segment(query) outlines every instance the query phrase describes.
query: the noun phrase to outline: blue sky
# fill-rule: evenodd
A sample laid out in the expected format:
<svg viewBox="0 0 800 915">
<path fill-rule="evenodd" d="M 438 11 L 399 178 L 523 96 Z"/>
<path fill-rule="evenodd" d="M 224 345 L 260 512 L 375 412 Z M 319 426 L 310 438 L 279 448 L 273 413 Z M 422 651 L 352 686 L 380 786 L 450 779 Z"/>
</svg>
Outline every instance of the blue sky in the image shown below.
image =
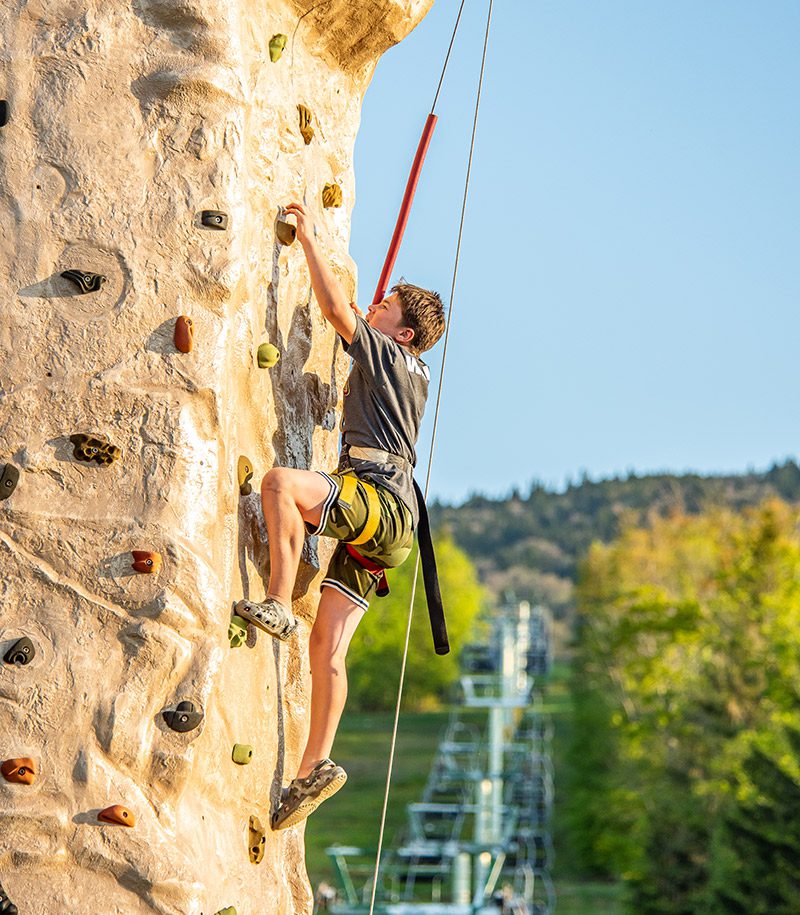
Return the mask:
<svg viewBox="0 0 800 915">
<path fill-rule="evenodd" d="M 798 115 L 800 2 L 719 0 L 655 2 L 496 0 L 431 487 L 437 497 L 458 502 L 472 492 L 499 494 L 537 479 L 558 486 L 586 471 L 591 477 L 666 469 L 708 472 L 762 467 L 796 454 L 800 275 L 800 119 Z M 417 141 L 430 106 L 458 7 L 456 0 L 438 0 L 419 28 L 382 58 L 366 96 L 356 151 L 356 190 L 351 252 L 359 267 L 361 304 L 369 303 L 388 243 Z M 469 0 L 437 110 L 439 119 L 395 273 L 449 296 L 487 0 Z M 431 400 L 419 451 L 423 479 L 433 411 Z M 438 378 L 441 344 L 428 357 Z"/>
</svg>

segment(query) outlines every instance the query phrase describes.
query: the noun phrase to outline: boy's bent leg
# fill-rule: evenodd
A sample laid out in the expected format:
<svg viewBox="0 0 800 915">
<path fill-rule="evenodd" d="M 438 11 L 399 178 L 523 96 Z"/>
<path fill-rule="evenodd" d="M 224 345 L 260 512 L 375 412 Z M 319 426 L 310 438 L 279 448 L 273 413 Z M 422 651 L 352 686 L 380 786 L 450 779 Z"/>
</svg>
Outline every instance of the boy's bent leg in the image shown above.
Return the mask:
<svg viewBox="0 0 800 915">
<path fill-rule="evenodd" d="M 274 468 L 267 473 L 262 481 L 261 494 L 262 506 L 268 533 L 270 561 L 270 577 L 267 594 L 289 609 L 306 530 L 305 521 L 318 526 L 324 505 L 331 495 L 331 481 L 317 472 L 287 468 Z"/>
</svg>

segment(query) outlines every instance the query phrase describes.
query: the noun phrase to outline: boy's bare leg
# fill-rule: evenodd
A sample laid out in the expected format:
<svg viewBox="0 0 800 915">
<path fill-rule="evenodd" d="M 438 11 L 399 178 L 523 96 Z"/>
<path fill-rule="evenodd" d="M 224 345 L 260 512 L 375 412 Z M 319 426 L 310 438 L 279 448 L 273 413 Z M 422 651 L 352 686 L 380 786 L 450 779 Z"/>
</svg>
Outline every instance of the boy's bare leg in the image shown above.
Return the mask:
<svg viewBox="0 0 800 915">
<path fill-rule="evenodd" d="M 318 526 L 321 516 L 322 507 L 330 492 L 330 483 L 317 472 L 287 468 L 274 468 L 264 476 L 261 488 L 262 506 L 268 533 L 270 561 L 270 578 L 266 596 L 274 598 L 287 608 L 291 608 L 293 590 L 305 535 L 304 520 Z"/>
<path fill-rule="evenodd" d="M 306 777 L 318 762 L 329 757 L 347 696 L 347 680 L 345 660 L 350 641 L 365 611 L 344 594 L 332 588 L 327 587 L 322 590 L 317 616 L 309 639 L 309 650 L 312 680 L 310 728 L 305 750 L 298 772 L 298 777 Z"/>
</svg>

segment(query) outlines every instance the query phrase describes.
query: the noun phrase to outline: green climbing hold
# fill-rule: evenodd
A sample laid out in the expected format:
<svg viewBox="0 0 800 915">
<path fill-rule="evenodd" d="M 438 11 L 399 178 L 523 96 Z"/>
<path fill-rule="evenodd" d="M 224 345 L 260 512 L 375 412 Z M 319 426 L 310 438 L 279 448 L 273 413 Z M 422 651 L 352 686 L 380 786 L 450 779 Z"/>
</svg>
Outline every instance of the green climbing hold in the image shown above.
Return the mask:
<svg viewBox="0 0 800 915">
<path fill-rule="evenodd" d="M 288 40 L 287 35 L 279 33 L 272 37 L 269 43 L 269 48 L 270 58 L 273 63 L 279 60 L 286 45 Z"/>
<path fill-rule="evenodd" d="M 251 762 L 253 755 L 253 748 L 249 745 L 235 744 L 232 753 L 232 761 L 239 765 L 246 765 Z"/>
<path fill-rule="evenodd" d="M 225 908 L 218 911 L 215 915 L 237 915 L 237 909 L 233 906 L 229 906 Z"/>
<path fill-rule="evenodd" d="M 228 631 L 228 636 L 231 648 L 237 648 L 246 643 L 247 637 L 247 621 L 235 614 L 231 618 Z"/>
<path fill-rule="evenodd" d="M 259 346 L 257 353 L 257 361 L 259 368 L 270 368 L 277 364 L 280 358 L 280 353 L 278 349 L 270 343 L 264 343 Z"/>
</svg>

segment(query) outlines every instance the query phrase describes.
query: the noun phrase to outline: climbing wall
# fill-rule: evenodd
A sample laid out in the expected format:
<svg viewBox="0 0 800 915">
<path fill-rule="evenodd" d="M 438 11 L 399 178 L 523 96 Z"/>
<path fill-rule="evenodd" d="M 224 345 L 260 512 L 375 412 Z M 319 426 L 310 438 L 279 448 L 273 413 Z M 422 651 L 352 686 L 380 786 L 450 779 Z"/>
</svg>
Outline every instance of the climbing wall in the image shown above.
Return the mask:
<svg viewBox="0 0 800 915">
<path fill-rule="evenodd" d="M 315 608 L 322 547 L 312 538 L 306 547 L 295 597 L 301 637 L 287 645 L 231 625 L 231 603 L 242 596 L 262 598 L 268 567 L 258 490 L 261 474 L 274 465 L 324 469 L 335 463 L 339 394 L 347 363 L 313 301 L 302 250 L 280 218 L 282 205 L 303 199 L 317 214 L 319 240 L 349 294 L 355 291 L 355 268 L 347 252 L 354 183 L 352 157 L 362 98 L 379 56 L 418 23 L 433 0 L 294 0 L 2 0 L 0 15 L 0 781 L 0 912 L 23 915 L 177 913 L 310 913 L 311 895 L 304 869 L 302 826 L 273 834 L 268 823 L 282 785 L 293 776 L 305 737 L 309 684 L 306 643 Z"/>
</svg>

